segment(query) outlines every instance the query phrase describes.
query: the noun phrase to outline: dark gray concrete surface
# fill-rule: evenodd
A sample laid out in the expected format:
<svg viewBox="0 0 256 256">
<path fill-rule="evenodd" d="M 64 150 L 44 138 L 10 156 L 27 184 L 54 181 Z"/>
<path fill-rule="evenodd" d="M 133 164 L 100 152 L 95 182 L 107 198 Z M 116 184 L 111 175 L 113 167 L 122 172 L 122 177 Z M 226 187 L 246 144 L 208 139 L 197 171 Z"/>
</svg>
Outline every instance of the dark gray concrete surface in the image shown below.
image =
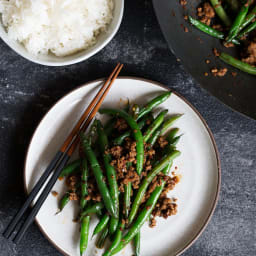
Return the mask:
<svg viewBox="0 0 256 256">
<path fill-rule="evenodd" d="M 193 256 L 239 256 L 243 255 L 252 256 L 256 255 L 256 223 L 255 219 L 256 213 L 256 169 L 255 165 L 256 153 L 256 122 L 234 112 L 199 87 L 185 71 L 168 49 L 159 28 L 152 8 L 151 1 L 140 0 L 136 1 L 126 1 L 123 23 L 118 33 L 108 46 L 99 53 L 87 61 L 72 66 L 55 68 L 41 66 L 30 62 L 20 57 L 0 41 L 0 127 L 1 131 L 0 142 L 0 234 L 25 199 L 23 188 L 23 167 L 25 154 L 31 137 L 39 121 L 54 103 L 64 95 L 81 84 L 108 75 L 118 60 L 126 65 L 121 75 L 137 76 L 158 81 L 167 85 L 185 96 L 199 111 L 207 122 L 215 137 L 220 154 L 222 166 L 222 183 L 220 197 L 216 210 L 207 228 L 198 240 L 182 255 Z M 0 256 L 8 256 L 61 255 L 41 234 L 36 225 L 33 225 L 17 248 L 0 235 Z M 215 86 L 222 86 L 217 81 Z"/>
</svg>

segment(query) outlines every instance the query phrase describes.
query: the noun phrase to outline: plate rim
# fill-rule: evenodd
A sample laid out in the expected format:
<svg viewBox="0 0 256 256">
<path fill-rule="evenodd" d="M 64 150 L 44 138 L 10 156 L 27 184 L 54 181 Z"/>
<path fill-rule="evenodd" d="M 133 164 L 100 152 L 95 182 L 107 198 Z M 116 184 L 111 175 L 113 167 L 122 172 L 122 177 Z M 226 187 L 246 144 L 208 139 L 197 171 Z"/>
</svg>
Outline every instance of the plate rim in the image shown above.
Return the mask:
<svg viewBox="0 0 256 256">
<path fill-rule="evenodd" d="M 193 245 L 201 235 L 204 231 L 209 223 L 212 217 L 217 205 L 219 197 L 221 184 L 221 168 L 220 155 L 212 132 L 209 127 L 207 123 L 200 113 L 186 98 L 176 91 L 169 88 L 165 85 L 159 82 L 144 78 L 133 76 L 120 76 L 116 79 L 123 80 L 127 79 L 136 80 L 149 83 L 162 88 L 166 90 L 170 91 L 186 103 L 196 114 L 202 122 L 208 133 L 212 142 L 216 157 L 218 178 L 217 181 L 217 188 L 212 207 L 205 221 L 202 226 L 199 230 L 185 246 L 174 255 L 179 256 Z M 53 108 L 62 100 L 77 90 L 78 90 L 93 83 L 104 81 L 107 78 L 99 78 L 85 83 L 73 89 L 64 95 L 53 104 L 50 108 L 43 116 L 39 122 L 30 139 L 26 152 L 23 170 L 23 180 L 24 190 L 27 196 L 28 194 L 28 189 L 26 185 L 26 164 L 28 159 L 28 155 L 31 144 L 36 132 L 44 119 Z M 51 244 L 56 249 L 65 256 L 70 256 L 51 239 L 46 233 L 36 217 L 35 221 L 40 231 L 43 235 Z"/>
</svg>

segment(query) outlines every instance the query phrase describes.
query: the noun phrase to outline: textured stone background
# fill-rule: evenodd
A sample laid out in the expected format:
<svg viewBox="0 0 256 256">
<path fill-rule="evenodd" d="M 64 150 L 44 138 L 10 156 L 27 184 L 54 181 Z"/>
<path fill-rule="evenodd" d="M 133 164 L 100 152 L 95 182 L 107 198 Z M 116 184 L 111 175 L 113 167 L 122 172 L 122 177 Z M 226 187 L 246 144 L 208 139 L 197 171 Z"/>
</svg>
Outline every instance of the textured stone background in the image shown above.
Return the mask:
<svg viewBox="0 0 256 256">
<path fill-rule="evenodd" d="M 151 1 L 138 0 L 136 1 L 126 1 L 124 19 L 118 34 L 106 48 L 89 60 L 79 64 L 61 68 L 46 67 L 34 64 L 20 57 L 6 46 L 1 40 L 0 45 L 0 127 L 1 131 L 0 142 L 1 155 L 0 168 L 0 234 L 11 219 L 24 200 L 22 173 L 25 153 L 30 139 L 39 121 L 50 107 L 61 97 L 82 83 L 108 75 L 118 60 L 126 65 L 121 75 L 138 76 L 158 81 L 169 86 L 183 95 L 201 112 L 214 134 L 220 153 L 222 165 L 222 185 L 219 203 L 210 223 L 202 235 L 191 248 L 186 251 L 183 255 L 202 256 L 219 256 L 226 255 L 239 256 L 244 255 L 251 256 L 256 255 L 256 217 L 256 174 L 255 162 L 256 156 L 256 122 L 238 114 L 232 111 L 199 87 L 185 71 L 168 49 L 160 31 L 153 12 Z M 60 255 L 38 230 L 37 226 L 33 225 L 17 248 L 6 240 L 0 235 L 0 256 L 11 256 L 20 255 L 24 256 L 39 255 Z"/>
</svg>

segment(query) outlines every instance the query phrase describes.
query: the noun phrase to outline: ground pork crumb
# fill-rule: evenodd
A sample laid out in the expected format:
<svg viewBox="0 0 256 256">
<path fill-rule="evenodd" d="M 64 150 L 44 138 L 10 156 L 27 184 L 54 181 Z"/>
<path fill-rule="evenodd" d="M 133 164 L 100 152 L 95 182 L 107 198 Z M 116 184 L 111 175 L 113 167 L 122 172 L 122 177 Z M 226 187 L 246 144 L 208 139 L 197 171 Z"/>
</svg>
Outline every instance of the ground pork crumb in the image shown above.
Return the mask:
<svg viewBox="0 0 256 256">
<path fill-rule="evenodd" d="M 207 59 L 205 62 L 207 63 L 205 64 L 209 64 L 210 62 L 211 61 Z"/>
<path fill-rule="evenodd" d="M 189 32 L 188 28 L 186 27 L 184 27 L 184 32 L 187 32 L 185 33 Z"/>
<path fill-rule="evenodd" d="M 184 19 L 187 20 L 188 20 L 188 15 L 184 15 Z"/>
<path fill-rule="evenodd" d="M 163 136 L 159 136 L 159 137 L 157 141 L 160 147 L 160 148 L 164 148 L 168 143 L 168 142 Z"/>
<path fill-rule="evenodd" d="M 235 46 L 232 42 L 226 43 L 228 42 L 224 42 L 223 44 L 226 48 L 230 48 Z"/>
<path fill-rule="evenodd" d="M 54 191 L 52 191 L 51 194 L 55 197 L 59 196 L 58 195 L 58 192 Z"/>
<path fill-rule="evenodd" d="M 250 42 L 246 49 L 245 54 L 246 57 L 241 59 L 243 60 L 242 61 L 247 63 L 251 65 L 256 65 L 256 42 L 252 41 L 253 42 Z"/>
<path fill-rule="evenodd" d="M 122 118 L 118 118 L 115 124 L 114 128 L 118 130 L 120 132 L 121 132 L 125 130 L 128 128 L 127 122 L 123 119 Z"/>
<path fill-rule="evenodd" d="M 235 72 L 231 72 L 232 76 L 235 77 L 237 76 L 237 73 Z"/>
<path fill-rule="evenodd" d="M 221 56 L 220 55 L 220 54 L 216 48 L 213 48 L 213 54 L 217 57 Z"/>
<path fill-rule="evenodd" d="M 222 69 L 213 68 L 212 70 L 211 68 L 211 72 L 216 78 L 216 76 L 221 77 L 225 76 L 228 70 L 227 68 L 220 68 Z"/>
<path fill-rule="evenodd" d="M 207 3 L 204 3 L 202 7 L 198 7 L 197 10 L 197 14 L 200 19 L 200 21 L 206 24 L 206 25 L 210 25 L 211 23 L 211 19 L 215 17 L 215 13 L 213 7 L 209 4 L 211 3 L 205 2 Z"/>
<path fill-rule="evenodd" d="M 156 225 L 156 221 L 153 217 L 150 221 L 149 227 L 150 226 L 152 228 L 154 228 Z"/>
<path fill-rule="evenodd" d="M 107 153 L 109 153 L 115 158 L 120 158 L 120 157 L 122 153 L 123 149 L 121 146 L 115 146 L 113 147 L 108 150 L 107 149 Z"/>
<path fill-rule="evenodd" d="M 75 192 L 71 192 L 69 195 L 69 199 L 72 200 L 77 201 L 78 200 L 78 196 Z"/>
</svg>

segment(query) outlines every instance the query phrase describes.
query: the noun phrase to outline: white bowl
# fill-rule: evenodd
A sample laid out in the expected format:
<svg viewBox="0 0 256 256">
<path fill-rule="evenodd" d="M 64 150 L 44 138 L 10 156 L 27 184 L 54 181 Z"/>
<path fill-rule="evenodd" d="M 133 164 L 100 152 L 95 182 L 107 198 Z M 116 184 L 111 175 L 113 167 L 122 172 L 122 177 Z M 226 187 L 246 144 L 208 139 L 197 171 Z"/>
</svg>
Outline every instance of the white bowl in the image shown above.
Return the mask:
<svg viewBox="0 0 256 256">
<path fill-rule="evenodd" d="M 113 19 L 106 32 L 100 34 L 98 38 L 97 43 L 93 46 L 87 49 L 71 55 L 64 57 L 59 57 L 52 55 L 43 55 L 37 56 L 33 55 L 26 50 L 23 45 L 9 38 L 1 21 L 0 23 L 0 36 L 5 43 L 12 49 L 17 53 L 23 57 L 33 62 L 44 65 L 49 66 L 61 66 L 74 64 L 83 61 L 87 59 L 98 52 L 108 44 L 114 36 L 119 28 L 122 20 L 123 14 L 124 4 L 124 0 L 114 0 L 115 5 Z"/>
</svg>

